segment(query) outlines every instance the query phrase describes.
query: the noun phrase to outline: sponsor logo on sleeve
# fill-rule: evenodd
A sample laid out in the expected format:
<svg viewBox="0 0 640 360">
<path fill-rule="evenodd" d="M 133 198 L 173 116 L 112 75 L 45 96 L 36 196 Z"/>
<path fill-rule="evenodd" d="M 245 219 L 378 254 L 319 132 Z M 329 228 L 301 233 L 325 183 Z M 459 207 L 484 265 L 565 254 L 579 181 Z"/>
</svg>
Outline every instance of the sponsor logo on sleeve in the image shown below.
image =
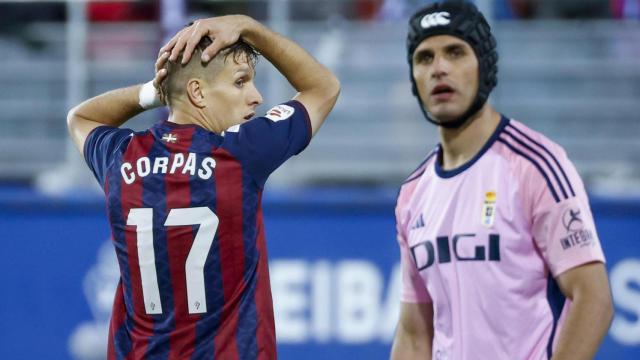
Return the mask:
<svg viewBox="0 0 640 360">
<path fill-rule="evenodd" d="M 581 210 L 576 208 L 569 208 L 562 214 L 562 224 L 567 232 L 567 236 L 561 238 L 560 242 L 563 249 L 564 250 L 575 247 L 583 247 L 592 245 L 594 241 L 593 232 L 589 229 L 585 229 L 581 214 Z"/>
<path fill-rule="evenodd" d="M 238 133 L 240 129 L 240 124 L 236 124 L 228 128 L 225 132 L 229 132 Z"/>
<path fill-rule="evenodd" d="M 272 108 L 267 112 L 266 117 L 267 118 L 275 122 L 287 119 L 293 115 L 296 109 L 288 105 L 280 104 L 282 105 L 277 105 Z"/>
</svg>

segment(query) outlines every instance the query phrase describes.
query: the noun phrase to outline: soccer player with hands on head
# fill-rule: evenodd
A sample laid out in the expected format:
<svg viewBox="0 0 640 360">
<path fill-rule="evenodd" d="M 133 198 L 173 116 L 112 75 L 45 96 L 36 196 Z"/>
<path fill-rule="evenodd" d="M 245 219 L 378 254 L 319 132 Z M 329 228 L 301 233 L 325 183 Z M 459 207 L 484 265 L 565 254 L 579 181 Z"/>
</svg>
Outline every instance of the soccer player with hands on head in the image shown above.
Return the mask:
<svg viewBox="0 0 640 360">
<path fill-rule="evenodd" d="M 401 186 L 396 208 L 397 228 L 403 279 L 401 313 L 391 353 L 392 360 L 430 359 L 445 360 L 489 359 L 493 360 L 592 359 L 611 322 L 613 310 L 604 257 L 581 179 L 562 148 L 541 134 L 497 112 L 486 102 L 497 81 L 497 60 L 496 43 L 488 23 L 474 5 L 464 1 L 443 1 L 420 9 L 410 19 L 407 43 L 410 77 L 415 95 L 426 119 L 438 127 L 440 143 Z"/>
<path fill-rule="evenodd" d="M 67 122 L 71 137 L 105 192 L 109 218 L 121 276 L 115 299 L 109 334 L 108 359 L 276 359 L 275 333 L 261 202 L 262 191 L 268 176 L 290 157 L 301 152 L 321 126 L 336 102 L 341 85 L 332 73 L 296 44 L 246 16 L 234 15 L 199 20 L 179 32 L 160 51 L 154 80 L 148 83 L 110 91 L 85 101 L 69 111 Z M 253 117 L 263 99 L 253 83 L 258 52 L 273 64 L 298 92 L 293 99 L 273 107 L 263 116 Z M 119 127 L 138 113 L 163 103 L 169 107 L 170 118 L 140 133 Z"/>
</svg>

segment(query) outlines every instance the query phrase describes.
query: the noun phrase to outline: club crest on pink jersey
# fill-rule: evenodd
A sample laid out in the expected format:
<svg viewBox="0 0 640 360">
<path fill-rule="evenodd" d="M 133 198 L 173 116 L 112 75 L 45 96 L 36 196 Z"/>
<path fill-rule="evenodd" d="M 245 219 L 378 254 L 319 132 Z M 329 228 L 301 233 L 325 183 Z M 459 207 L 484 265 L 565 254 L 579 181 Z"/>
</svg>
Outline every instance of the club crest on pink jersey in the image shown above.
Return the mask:
<svg viewBox="0 0 640 360">
<path fill-rule="evenodd" d="M 484 203 L 482 209 L 481 220 L 481 224 L 486 227 L 492 227 L 494 222 L 496 206 L 496 191 L 488 191 L 485 195 Z"/>
</svg>

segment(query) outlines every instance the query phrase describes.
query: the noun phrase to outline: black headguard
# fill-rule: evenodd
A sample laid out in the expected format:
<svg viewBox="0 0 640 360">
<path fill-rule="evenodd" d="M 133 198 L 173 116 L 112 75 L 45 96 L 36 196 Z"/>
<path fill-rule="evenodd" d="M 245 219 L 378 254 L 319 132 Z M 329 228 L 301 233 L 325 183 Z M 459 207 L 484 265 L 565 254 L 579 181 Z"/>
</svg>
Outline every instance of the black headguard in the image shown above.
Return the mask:
<svg viewBox="0 0 640 360">
<path fill-rule="evenodd" d="M 407 59 L 409 63 L 413 94 L 417 97 L 420 107 L 427 120 L 437 125 L 449 128 L 458 128 L 481 109 L 489 97 L 490 93 L 497 83 L 497 64 L 498 58 L 495 39 L 491 33 L 491 28 L 482 14 L 473 4 L 459 0 L 457 1 L 443 1 L 418 10 L 409 20 L 409 28 L 407 40 Z M 479 63 L 479 82 L 477 94 L 469 109 L 459 118 L 454 121 L 442 123 L 432 118 L 426 110 L 420 97 L 413 74 L 413 54 L 420 43 L 425 39 L 437 35 L 449 35 L 457 37 L 468 43 L 474 51 Z"/>
</svg>

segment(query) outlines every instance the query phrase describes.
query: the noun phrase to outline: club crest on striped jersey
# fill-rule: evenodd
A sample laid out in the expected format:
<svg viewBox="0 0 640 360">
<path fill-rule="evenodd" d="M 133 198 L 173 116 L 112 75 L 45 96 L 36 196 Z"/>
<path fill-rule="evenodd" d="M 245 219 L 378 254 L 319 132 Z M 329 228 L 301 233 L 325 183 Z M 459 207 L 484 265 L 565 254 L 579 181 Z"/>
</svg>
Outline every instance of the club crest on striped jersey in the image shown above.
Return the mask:
<svg viewBox="0 0 640 360">
<path fill-rule="evenodd" d="M 168 143 L 176 143 L 178 139 L 177 136 L 177 135 L 170 133 L 166 133 L 162 135 L 162 140 Z"/>
<path fill-rule="evenodd" d="M 290 117 L 294 114 L 295 110 L 294 108 L 288 105 L 280 104 L 282 105 L 277 105 L 272 108 L 267 112 L 266 117 L 267 118 L 275 122 L 279 121 L 284 120 Z"/>
<path fill-rule="evenodd" d="M 493 225 L 495 216 L 496 206 L 496 191 L 488 191 L 485 195 L 484 203 L 482 208 L 481 221 L 482 225 L 486 227 L 490 227 Z"/>
</svg>

